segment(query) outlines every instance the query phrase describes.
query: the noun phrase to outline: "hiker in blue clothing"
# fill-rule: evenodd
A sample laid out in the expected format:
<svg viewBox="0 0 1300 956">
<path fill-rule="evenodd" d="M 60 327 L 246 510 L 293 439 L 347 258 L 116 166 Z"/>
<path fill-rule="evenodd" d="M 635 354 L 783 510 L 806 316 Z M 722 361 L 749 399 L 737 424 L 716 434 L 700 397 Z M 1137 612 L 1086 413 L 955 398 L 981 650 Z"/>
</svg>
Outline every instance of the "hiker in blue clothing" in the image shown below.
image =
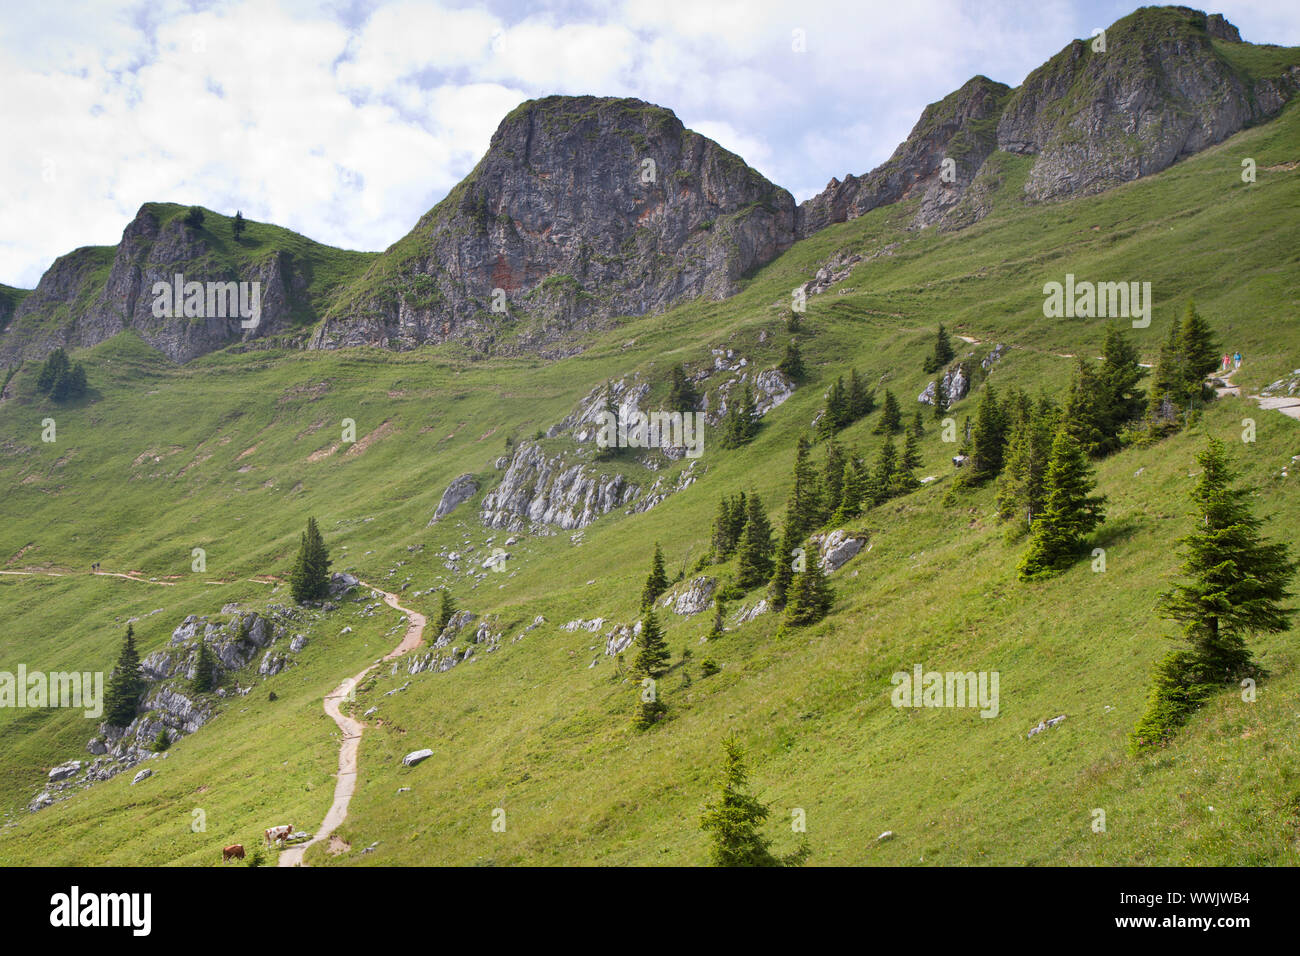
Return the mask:
<svg viewBox="0 0 1300 956">
<path fill-rule="evenodd" d="M 1234 354 L 1234 370 L 1239 368 L 1241 364 L 1243 359 L 1242 355 L 1239 351 Z"/>
</svg>

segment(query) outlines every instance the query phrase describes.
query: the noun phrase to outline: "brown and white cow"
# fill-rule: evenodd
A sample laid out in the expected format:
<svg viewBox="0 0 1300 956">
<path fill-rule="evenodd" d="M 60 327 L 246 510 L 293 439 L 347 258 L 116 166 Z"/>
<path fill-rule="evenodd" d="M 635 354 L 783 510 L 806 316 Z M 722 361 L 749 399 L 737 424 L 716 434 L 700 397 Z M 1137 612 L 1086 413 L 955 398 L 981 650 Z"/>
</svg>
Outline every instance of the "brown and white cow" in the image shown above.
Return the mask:
<svg viewBox="0 0 1300 956">
<path fill-rule="evenodd" d="M 269 847 L 274 842 L 279 842 L 282 846 L 294 831 L 294 826 L 290 824 L 272 827 L 264 831 L 267 846 Z"/>
<path fill-rule="evenodd" d="M 245 859 L 245 850 L 242 844 L 235 844 L 223 848 L 223 863 L 228 861 L 233 858 Z"/>
</svg>

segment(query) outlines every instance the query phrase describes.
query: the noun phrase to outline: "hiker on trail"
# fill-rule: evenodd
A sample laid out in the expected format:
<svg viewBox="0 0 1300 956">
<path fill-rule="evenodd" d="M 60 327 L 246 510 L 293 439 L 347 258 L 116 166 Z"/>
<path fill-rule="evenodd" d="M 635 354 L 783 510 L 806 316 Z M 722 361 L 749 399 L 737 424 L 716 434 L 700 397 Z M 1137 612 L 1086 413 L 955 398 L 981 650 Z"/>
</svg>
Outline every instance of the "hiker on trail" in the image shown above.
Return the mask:
<svg viewBox="0 0 1300 956">
<path fill-rule="evenodd" d="M 1221 370 L 1223 371 L 1227 371 L 1231 363 L 1230 357 L 1227 353 L 1223 353 L 1222 359 Z"/>
<path fill-rule="evenodd" d="M 1234 354 L 1234 370 L 1239 368 L 1242 362 L 1242 355 L 1239 351 Z"/>
</svg>

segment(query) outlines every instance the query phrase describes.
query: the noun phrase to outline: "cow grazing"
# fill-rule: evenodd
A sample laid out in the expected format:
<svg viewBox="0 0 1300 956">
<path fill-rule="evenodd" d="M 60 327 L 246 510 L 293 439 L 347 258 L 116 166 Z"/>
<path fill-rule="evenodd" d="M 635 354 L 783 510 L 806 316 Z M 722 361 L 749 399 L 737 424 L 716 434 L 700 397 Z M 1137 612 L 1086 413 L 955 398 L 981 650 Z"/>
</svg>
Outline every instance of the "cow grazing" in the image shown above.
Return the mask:
<svg viewBox="0 0 1300 956">
<path fill-rule="evenodd" d="M 245 859 L 245 850 L 242 844 L 235 844 L 223 848 L 223 863 L 228 861 L 233 858 Z"/>
<path fill-rule="evenodd" d="M 282 846 L 294 831 L 294 826 L 291 824 L 287 825 L 276 826 L 265 830 L 266 846 L 271 846 L 272 842 L 279 842 Z"/>
</svg>

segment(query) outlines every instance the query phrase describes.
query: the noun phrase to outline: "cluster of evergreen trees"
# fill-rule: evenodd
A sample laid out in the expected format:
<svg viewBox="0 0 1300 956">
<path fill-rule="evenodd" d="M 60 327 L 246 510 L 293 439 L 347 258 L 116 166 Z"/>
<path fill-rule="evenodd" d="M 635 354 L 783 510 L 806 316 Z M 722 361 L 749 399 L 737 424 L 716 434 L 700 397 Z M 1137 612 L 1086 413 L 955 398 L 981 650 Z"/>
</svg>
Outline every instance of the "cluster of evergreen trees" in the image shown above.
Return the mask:
<svg viewBox="0 0 1300 956">
<path fill-rule="evenodd" d="M 73 400 L 84 396 L 88 387 L 86 373 L 81 363 L 72 363 L 63 348 L 56 348 L 46 359 L 37 375 L 36 385 L 38 391 L 58 402 Z"/>
<path fill-rule="evenodd" d="M 760 421 L 751 386 L 746 382 L 738 399 L 729 403 L 721 423 L 719 442 L 723 448 L 736 448 L 748 443 L 757 433 Z"/>
<path fill-rule="evenodd" d="M 820 438 L 830 438 L 847 426 L 871 413 L 875 409 L 874 391 L 868 389 L 856 369 L 851 371 L 847 385 L 842 375 L 838 377 L 827 393 L 825 405 L 819 420 L 817 433 Z"/>
<path fill-rule="evenodd" d="M 1153 375 L 1148 410 L 1149 429 L 1158 434 L 1176 427 L 1179 418 L 1194 414 L 1211 394 L 1205 379 L 1219 368 L 1220 358 L 1219 347 L 1208 324 L 1198 312 L 1193 301 L 1189 301 L 1181 322 L 1174 322 L 1160 352 Z"/>
</svg>

